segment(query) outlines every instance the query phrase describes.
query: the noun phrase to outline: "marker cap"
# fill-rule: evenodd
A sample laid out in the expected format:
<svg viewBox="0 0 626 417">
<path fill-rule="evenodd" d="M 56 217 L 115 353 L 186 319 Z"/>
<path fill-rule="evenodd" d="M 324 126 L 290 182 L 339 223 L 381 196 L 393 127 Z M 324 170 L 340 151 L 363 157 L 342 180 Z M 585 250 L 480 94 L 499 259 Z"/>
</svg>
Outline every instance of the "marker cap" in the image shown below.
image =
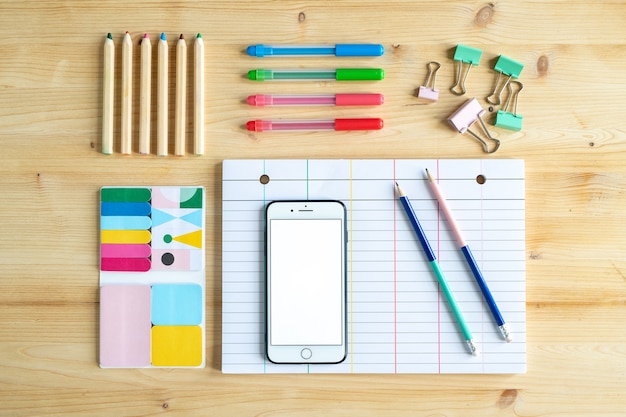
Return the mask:
<svg viewBox="0 0 626 417">
<path fill-rule="evenodd" d="M 340 118 L 335 120 L 335 130 L 338 131 L 365 130 L 381 130 L 384 124 L 382 119 L 378 118 Z"/>
<path fill-rule="evenodd" d="M 348 57 L 353 56 L 382 56 L 384 53 L 384 47 L 379 44 L 337 44 L 335 47 L 335 55 L 338 56 Z"/>
<path fill-rule="evenodd" d="M 336 80 L 341 81 L 368 80 L 380 80 L 384 79 L 384 70 L 375 68 L 337 68 L 336 71 Z"/>
<path fill-rule="evenodd" d="M 334 103 L 338 106 L 355 106 L 380 105 L 384 103 L 384 96 L 381 94 L 336 94 L 335 97 L 336 102 Z"/>
</svg>

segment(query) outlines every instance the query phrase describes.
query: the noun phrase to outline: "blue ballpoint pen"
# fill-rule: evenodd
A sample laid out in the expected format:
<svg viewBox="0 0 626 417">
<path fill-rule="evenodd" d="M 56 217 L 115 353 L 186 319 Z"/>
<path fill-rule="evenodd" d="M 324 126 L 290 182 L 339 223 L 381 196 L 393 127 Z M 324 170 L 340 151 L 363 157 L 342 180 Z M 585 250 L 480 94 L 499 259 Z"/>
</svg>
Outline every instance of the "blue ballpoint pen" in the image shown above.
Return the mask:
<svg viewBox="0 0 626 417">
<path fill-rule="evenodd" d="M 400 186 L 396 183 L 399 198 L 419 240 L 429 263 L 438 280 L 440 286 L 448 302 L 450 308 L 464 337 L 471 354 L 475 356 L 479 353 L 473 341 L 473 338 L 470 330 L 441 270 L 423 229 L 416 215 L 408 198 L 403 191 Z"/>
<path fill-rule="evenodd" d="M 347 44 L 325 45 L 271 45 L 259 44 L 249 46 L 246 51 L 248 55 L 258 57 L 285 56 L 297 56 L 328 55 L 342 57 L 380 56 L 384 54 L 384 47 L 379 44 Z"/>
<path fill-rule="evenodd" d="M 439 203 L 440 207 L 445 215 L 457 242 L 477 282 L 491 312 L 503 336 L 507 342 L 511 341 L 512 337 L 487 284 L 469 247 L 465 240 L 457 223 L 440 189 L 427 168 L 426 173 L 432 190 Z"/>
</svg>

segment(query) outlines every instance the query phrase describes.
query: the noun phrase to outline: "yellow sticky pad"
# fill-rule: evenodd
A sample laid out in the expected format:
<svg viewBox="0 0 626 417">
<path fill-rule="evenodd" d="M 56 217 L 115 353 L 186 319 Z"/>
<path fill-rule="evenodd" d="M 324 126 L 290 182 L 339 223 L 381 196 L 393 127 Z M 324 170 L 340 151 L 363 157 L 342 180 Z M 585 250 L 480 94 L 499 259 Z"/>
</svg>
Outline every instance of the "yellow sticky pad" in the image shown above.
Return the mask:
<svg viewBox="0 0 626 417">
<path fill-rule="evenodd" d="M 152 326 L 152 364 L 155 366 L 200 366 L 202 363 L 202 330 L 200 326 Z"/>
</svg>

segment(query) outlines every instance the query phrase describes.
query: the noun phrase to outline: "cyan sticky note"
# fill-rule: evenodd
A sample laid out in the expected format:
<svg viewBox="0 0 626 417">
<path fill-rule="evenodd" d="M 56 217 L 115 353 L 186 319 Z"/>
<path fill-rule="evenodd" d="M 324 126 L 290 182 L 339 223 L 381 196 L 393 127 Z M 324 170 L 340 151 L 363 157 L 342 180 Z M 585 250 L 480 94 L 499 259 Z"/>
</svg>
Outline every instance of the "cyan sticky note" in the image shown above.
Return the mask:
<svg viewBox="0 0 626 417">
<path fill-rule="evenodd" d="M 200 325 L 202 321 L 202 311 L 203 303 L 202 290 L 201 286 L 194 284 L 154 284 L 152 287 L 151 317 L 153 325 Z"/>
</svg>

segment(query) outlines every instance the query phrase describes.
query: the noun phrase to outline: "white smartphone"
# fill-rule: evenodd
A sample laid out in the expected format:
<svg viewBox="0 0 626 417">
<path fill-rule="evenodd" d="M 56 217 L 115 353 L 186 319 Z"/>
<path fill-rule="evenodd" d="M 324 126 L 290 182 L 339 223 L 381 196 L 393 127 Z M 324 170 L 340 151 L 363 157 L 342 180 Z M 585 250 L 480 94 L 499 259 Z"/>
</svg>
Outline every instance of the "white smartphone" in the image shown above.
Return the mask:
<svg viewBox="0 0 626 417">
<path fill-rule="evenodd" d="M 339 201 L 275 201 L 266 206 L 266 351 L 268 359 L 275 363 L 338 363 L 344 360 L 347 352 L 346 329 L 346 250 L 347 234 L 345 205 Z"/>
</svg>

